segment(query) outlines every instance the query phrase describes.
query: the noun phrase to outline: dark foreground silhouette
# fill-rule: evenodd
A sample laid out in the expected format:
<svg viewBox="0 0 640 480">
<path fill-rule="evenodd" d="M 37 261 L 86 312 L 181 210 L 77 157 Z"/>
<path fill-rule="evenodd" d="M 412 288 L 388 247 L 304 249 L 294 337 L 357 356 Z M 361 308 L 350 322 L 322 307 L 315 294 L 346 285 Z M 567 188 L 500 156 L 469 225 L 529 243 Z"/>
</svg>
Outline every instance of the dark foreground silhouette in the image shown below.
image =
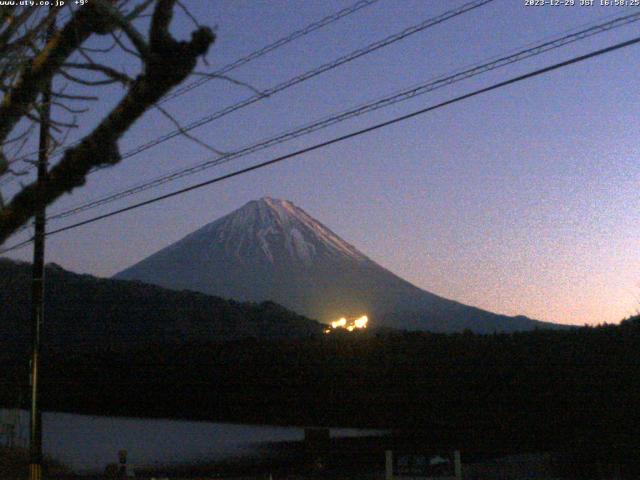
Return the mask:
<svg viewBox="0 0 640 480">
<path fill-rule="evenodd" d="M 151 341 L 137 347 L 113 346 L 73 354 L 60 350 L 45 350 L 43 361 L 43 409 L 105 414 L 201 419 L 274 424 L 387 428 L 421 446 L 461 449 L 468 458 L 524 452 L 558 452 L 570 460 L 572 475 L 593 475 L 593 465 L 613 465 L 630 478 L 637 474 L 640 415 L 640 320 L 635 318 L 616 326 L 492 335 L 379 332 L 337 333 L 296 340 L 271 340 L 248 338 L 226 342 L 190 342 L 179 345 Z M 0 401 L 6 406 L 15 405 L 21 392 L 26 399 L 27 352 L 0 352 Z"/>
</svg>

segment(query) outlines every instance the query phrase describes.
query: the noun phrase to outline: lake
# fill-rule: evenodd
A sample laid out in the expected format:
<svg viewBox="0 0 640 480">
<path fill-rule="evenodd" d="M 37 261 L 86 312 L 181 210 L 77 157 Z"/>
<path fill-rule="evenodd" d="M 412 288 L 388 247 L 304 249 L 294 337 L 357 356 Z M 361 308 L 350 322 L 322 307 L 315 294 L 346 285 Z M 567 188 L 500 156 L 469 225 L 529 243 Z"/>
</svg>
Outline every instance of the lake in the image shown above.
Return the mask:
<svg viewBox="0 0 640 480">
<path fill-rule="evenodd" d="M 123 449 L 128 451 L 128 463 L 133 467 L 199 461 L 230 459 L 253 455 L 260 443 L 286 441 L 300 441 L 304 439 L 304 428 L 189 421 L 165 419 L 150 419 L 83 415 L 53 412 L 43 412 L 43 449 L 46 454 L 62 462 L 77 472 L 89 472 L 102 471 L 108 463 L 117 463 L 118 451 Z M 15 445 L 28 446 L 29 416 L 27 411 L 0 409 L 0 423 L 16 423 Z M 330 428 L 330 437 L 347 437 L 383 434 L 381 431 L 369 430 Z"/>
</svg>

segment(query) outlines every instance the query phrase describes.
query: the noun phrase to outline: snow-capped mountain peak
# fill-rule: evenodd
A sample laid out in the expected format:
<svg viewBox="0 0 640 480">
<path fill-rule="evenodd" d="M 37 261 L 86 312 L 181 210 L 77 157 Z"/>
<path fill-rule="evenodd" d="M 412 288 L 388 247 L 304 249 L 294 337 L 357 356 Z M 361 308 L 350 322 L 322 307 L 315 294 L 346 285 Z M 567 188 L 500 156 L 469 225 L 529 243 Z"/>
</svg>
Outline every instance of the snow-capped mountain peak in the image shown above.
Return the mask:
<svg viewBox="0 0 640 480">
<path fill-rule="evenodd" d="M 297 312 L 328 322 L 344 317 L 370 316 L 373 324 L 409 329 L 427 329 L 437 331 L 460 331 L 466 328 L 489 332 L 500 330 L 529 329 L 542 324 L 523 318 L 509 318 L 452 301 L 420 289 L 395 275 L 369 258 L 290 201 L 266 197 L 248 203 L 235 211 L 201 228 L 175 243 L 146 258 L 118 274 L 116 278 L 143 281 L 178 290 L 192 290 L 240 300 L 277 302 Z"/>
<path fill-rule="evenodd" d="M 356 261 L 365 261 L 367 257 L 290 201 L 268 197 L 250 201 L 239 209 L 193 233 L 175 245 L 176 249 L 184 242 L 203 240 L 223 245 L 226 252 L 239 259 L 252 257 L 257 253 L 271 263 L 277 263 L 283 261 L 298 261 L 307 266 L 317 260 L 322 261 L 328 258 L 344 257 Z"/>
</svg>

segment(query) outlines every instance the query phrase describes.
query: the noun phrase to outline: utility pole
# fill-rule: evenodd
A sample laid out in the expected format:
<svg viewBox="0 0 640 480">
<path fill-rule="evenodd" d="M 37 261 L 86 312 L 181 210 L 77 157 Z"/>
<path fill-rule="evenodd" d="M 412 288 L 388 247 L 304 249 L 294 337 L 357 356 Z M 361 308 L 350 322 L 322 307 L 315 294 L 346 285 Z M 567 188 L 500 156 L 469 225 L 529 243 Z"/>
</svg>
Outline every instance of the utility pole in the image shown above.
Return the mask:
<svg viewBox="0 0 640 480">
<path fill-rule="evenodd" d="M 31 391 L 29 480 L 42 480 L 42 417 L 38 402 L 39 398 L 40 348 L 41 334 L 44 318 L 44 281 L 45 239 L 46 205 L 43 195 L 48 178 L 48 159 L 50 120 L 51 78 L 43 88 L 40 116 L 39 146 L 37 168 L 37 183 L 40 194 L 35 219 L 32 282 L 32 348 L 30 382 Z M 53 35 L 55 27 L 55 18 L 47 28 L 45 39 L 45 45 Z"/>
</svg>

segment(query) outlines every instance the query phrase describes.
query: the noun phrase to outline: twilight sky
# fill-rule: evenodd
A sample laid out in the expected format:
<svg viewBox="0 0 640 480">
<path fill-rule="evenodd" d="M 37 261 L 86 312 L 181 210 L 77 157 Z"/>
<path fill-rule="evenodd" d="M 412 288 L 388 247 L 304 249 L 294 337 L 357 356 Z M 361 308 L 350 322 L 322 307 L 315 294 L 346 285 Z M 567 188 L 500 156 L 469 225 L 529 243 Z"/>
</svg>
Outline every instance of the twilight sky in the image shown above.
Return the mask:
<svg viewBox="0 0 640 480">
<path fill-rule="evenodd" d="M 291 200 L 383 266 L 429 292 L 496 312 L 570 324 L 617 322 L 640 308 L 640 197 L 639 190 L 640 47 L 635 46 L 452 105 L 402 123 L 193 192 L 48 238 L 47 259 L 74 271 L 108 277 L 251 200 L 267 195 Z M 594 6 L 525 6 L 525 0 L 499 0 L 414 35 L 193 131 L 196 136 L 225 151 L 231 151 L 340 111 L 599 20 L 633 12 L 634 8 Z M 233 71 L 230 76 L 263 90 L 465 2 L 442 0 L 383 0 Z M 235 170 L 453 97 L 493 83 L 636 36 L 639 22 L 456 84 L 128 198 L 54 223 L 56 228 Z M 213 70 L 355 2 L 351 0 L 217 0 L 185 1 L 200 23 L 217 27 L 218 38 L 199 72 Z M 50 214 L 212 157 L 209 151 L 183 137 L 174 139 L 91 176 L 86 186 L 49 208 Z M 215 80 L 164 105 L 185 124 L 252 95 L 249 89 L 223 80 Z M 150 112 L 120 143 L 123 152 L 175 128 L 157 112 Z M 122 92 L 118 87 L 104 92 L 107 101 L 82 120 L 89 127 Z M 182 37 L 195 27 L 178 11 L 173 30 Z M 135 60 L 123 56 L 112 60 L 134 72 Z M 30 247 L 8 255 L 28 261 Z M 29 236 L 17 234 L 7 247 Z"/>
</svg>

